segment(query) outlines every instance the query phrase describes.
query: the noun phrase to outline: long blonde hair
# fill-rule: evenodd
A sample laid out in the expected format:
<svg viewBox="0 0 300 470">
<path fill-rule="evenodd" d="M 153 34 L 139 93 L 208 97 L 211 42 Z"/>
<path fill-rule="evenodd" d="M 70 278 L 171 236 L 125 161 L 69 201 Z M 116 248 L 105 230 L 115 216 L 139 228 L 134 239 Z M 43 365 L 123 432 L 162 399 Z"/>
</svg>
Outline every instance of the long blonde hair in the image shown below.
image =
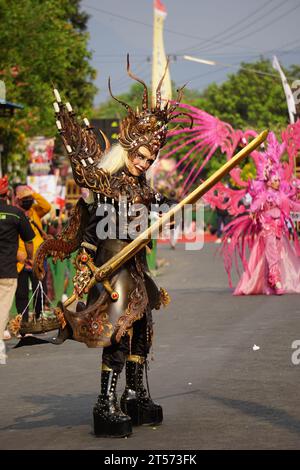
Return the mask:
<svg viewBox="0 0 300 470">
<path fill-rule="evenodd" d="M 108 171 L 112 175 L 125 166 L 128 160 L 128 155 L 126 150 L 118 143 L 112 146 L 110 151 L 105 155 L 102 158 L 97 167 Z M 85 197 L 83 197 L 86 203 L 91 204 L 94 200 L 94 193 L 89 189 L 89 194 Z"/>
<path fill-rule="evenodd" d="M 101 168 L 107 171 L 112 175 L 125 166 L 127 166 L 128 158 L 128 154 L 126 150 L 118 143 L 113 145 L 111 149 L 107 154 L 103 156 L 99 164 L 98 163 L 98 168 Z M 89 195 L 86 197 L 84 199 L 86 203 L 92 203 L 94 199 L 93 191 L 89 191 Z M 155 164 L 147 171 L 147 179 L 152 179 L 152 174 L 153 168 Z"/>
<path fill-rule="evenodd" d="M 107 154 L 103 156 L 98 166 L 98 167 L 107 171 L 112 175 L 122 168 L 122 167 L 126 166 L 128 159 L 128 155 L 126 150 L 119 143 L 114 145 L 113 145 L 111 149 Z"/>
</svg>

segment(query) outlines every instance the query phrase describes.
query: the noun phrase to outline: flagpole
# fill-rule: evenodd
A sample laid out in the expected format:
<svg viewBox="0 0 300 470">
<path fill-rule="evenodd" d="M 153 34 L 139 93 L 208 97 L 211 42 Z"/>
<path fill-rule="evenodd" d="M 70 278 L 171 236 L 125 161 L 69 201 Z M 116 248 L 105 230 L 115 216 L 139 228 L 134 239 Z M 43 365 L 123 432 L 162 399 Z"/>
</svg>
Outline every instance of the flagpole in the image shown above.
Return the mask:
<svg viewBox="0 0 300 470">
<path fill-rule="evenodd" d="M 155 106 L 156 89 L 160 80 L 164 73 L 167 60 L 164 47 L 163 31 L 164 23 L 167 13 L 166 9 L 161 0 L 154 0 L 153 5 L 153 39 L 152 62 L 152 106 Z M 172 100 L 172 89 L 169 69 L 162 84 L 161 91 L 162 100 Z M 156 262 L 157 240 L 152 240 L 152 250 L 147 256 L 147 260 L 150 271 L 156 271 Z M 150 169 L 150 184 L 153 189 L 154 186 L 154 173 L 153 169 Z"/>
</svg>

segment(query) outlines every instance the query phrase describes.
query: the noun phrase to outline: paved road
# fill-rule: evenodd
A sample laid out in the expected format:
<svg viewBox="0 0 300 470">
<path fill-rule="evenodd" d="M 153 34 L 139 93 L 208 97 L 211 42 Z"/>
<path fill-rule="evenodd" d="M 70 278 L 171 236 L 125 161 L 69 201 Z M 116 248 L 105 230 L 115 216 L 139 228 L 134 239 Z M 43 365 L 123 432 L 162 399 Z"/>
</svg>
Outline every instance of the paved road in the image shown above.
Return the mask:
<svg viewBox="0 0 300 470">
<path fill-rule="evenodd" d="M 92 433 L 91 411 L 99 390 L 100 374 L 100 351 L 86 348 L 83 344 L 68 341 L 59 347 L 49 344 L 13 349 L 15 342 L 9 342 L 9 365 L 0 367 L 0 449 L 165 449 L 300 449 L 300 410 L 299 399 L 300 365 L 292 365 L 292 342 L 300 338 L 300 297 L 296 295 L 277 297 L 257 296 L 236 298 L 231 295 L 221 261 L 215 254 L 215 245 L 208 245 L 200 252 L 185 252 L 181 244 L 174 252 L 167 246 L 160 247 L 159 256 L 168 262 L 157 279 L 159 283 L 169 289 L 173 303 L 165 310 L 154 313 L 156 332 L 154 346 L 154 359 L 151 363 L 150 382 L 152 396 L 164 407 L 164 425 L 156 428 L 136 428 L 129 439 L 96 439 Z M 260 346 L 259 350 L 253 351 L 253 344 Z M 120 393 L 124 383 L 122 378 L 119 388 Z"/>
</svg>

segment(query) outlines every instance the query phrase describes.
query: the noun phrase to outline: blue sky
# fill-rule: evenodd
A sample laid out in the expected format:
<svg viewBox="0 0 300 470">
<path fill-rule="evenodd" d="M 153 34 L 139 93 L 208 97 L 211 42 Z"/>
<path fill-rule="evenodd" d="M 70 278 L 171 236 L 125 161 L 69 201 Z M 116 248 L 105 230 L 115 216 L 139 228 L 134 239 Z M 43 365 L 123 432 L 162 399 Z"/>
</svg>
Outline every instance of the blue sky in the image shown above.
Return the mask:
<svg viewBox="0 0 300 470">
<path fill-rule="evenodd" d="M 283 65 L 300 64 L 300 0 L 235 0 L 163 0 L 168 13 L 165 23 L 165 52 L 174 56 L 170 65 L 171 78 L 179 85 L 189 82 L 189 87 L 200 91 L 213 81 L 220 83 L 225 80 L 228 73 L 236 71 L 241 61 L 256 61 L 262 54 L 271 58 L 275 53 Z M 91 37 L 89 45 L 93 53 L 92 65 L 97 69 L 96 85 L 100 89 L 95 100 L 96 105 L 108 99 L 107 79 L 110 74 L 114 95 L 126 92 L 132 82 L 126 73 L 126 53 L 130 52 L 132 70 L 150 85 L 151 73 L 153 3 L 149 0 L 82 0 L 82 8 L 91 16 L 87 27 Z M 183 60 L 183 54 L 216 61 L 217 65 L 211 66 Z"/>
</svg>

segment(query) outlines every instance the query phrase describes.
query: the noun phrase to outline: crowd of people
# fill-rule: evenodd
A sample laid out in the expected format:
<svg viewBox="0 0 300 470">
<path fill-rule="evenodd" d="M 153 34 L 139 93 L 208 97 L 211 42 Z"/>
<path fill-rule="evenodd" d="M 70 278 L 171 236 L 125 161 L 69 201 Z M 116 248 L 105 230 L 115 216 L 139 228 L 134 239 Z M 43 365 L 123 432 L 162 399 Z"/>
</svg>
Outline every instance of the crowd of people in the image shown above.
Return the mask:
<svg viewBox="0 0 300 470">
<path fill-rule="evenodd" d="M 23 184 L 10 185 L 7 177 L 0 178 L 0 287 L 0 321 L 0 363 L 5 365 L 6 361 L 5 345 L 4 341 L 11 338 L 11 334 L 7 326 L 10 312 L 14 301 L 17 315 L 21 316 L 21 322 L 19 336 L 26 336 L 23 332 L 25 325 L 31 322 L 38 322 L 43 312 L 49 308 L 49 301 L 55 297 L 52 275 L 45 260 L 45 270 L 47 274 L 40 284 L 33 270 L 33 261 L 39 247 L 47 239 L 55 237 L 61 233 L 70 216 L 73 204 L 67 203 L 63 211 L 54 210 L 52 205 L 40 194 L 27 185 Z"/>
</svg>

